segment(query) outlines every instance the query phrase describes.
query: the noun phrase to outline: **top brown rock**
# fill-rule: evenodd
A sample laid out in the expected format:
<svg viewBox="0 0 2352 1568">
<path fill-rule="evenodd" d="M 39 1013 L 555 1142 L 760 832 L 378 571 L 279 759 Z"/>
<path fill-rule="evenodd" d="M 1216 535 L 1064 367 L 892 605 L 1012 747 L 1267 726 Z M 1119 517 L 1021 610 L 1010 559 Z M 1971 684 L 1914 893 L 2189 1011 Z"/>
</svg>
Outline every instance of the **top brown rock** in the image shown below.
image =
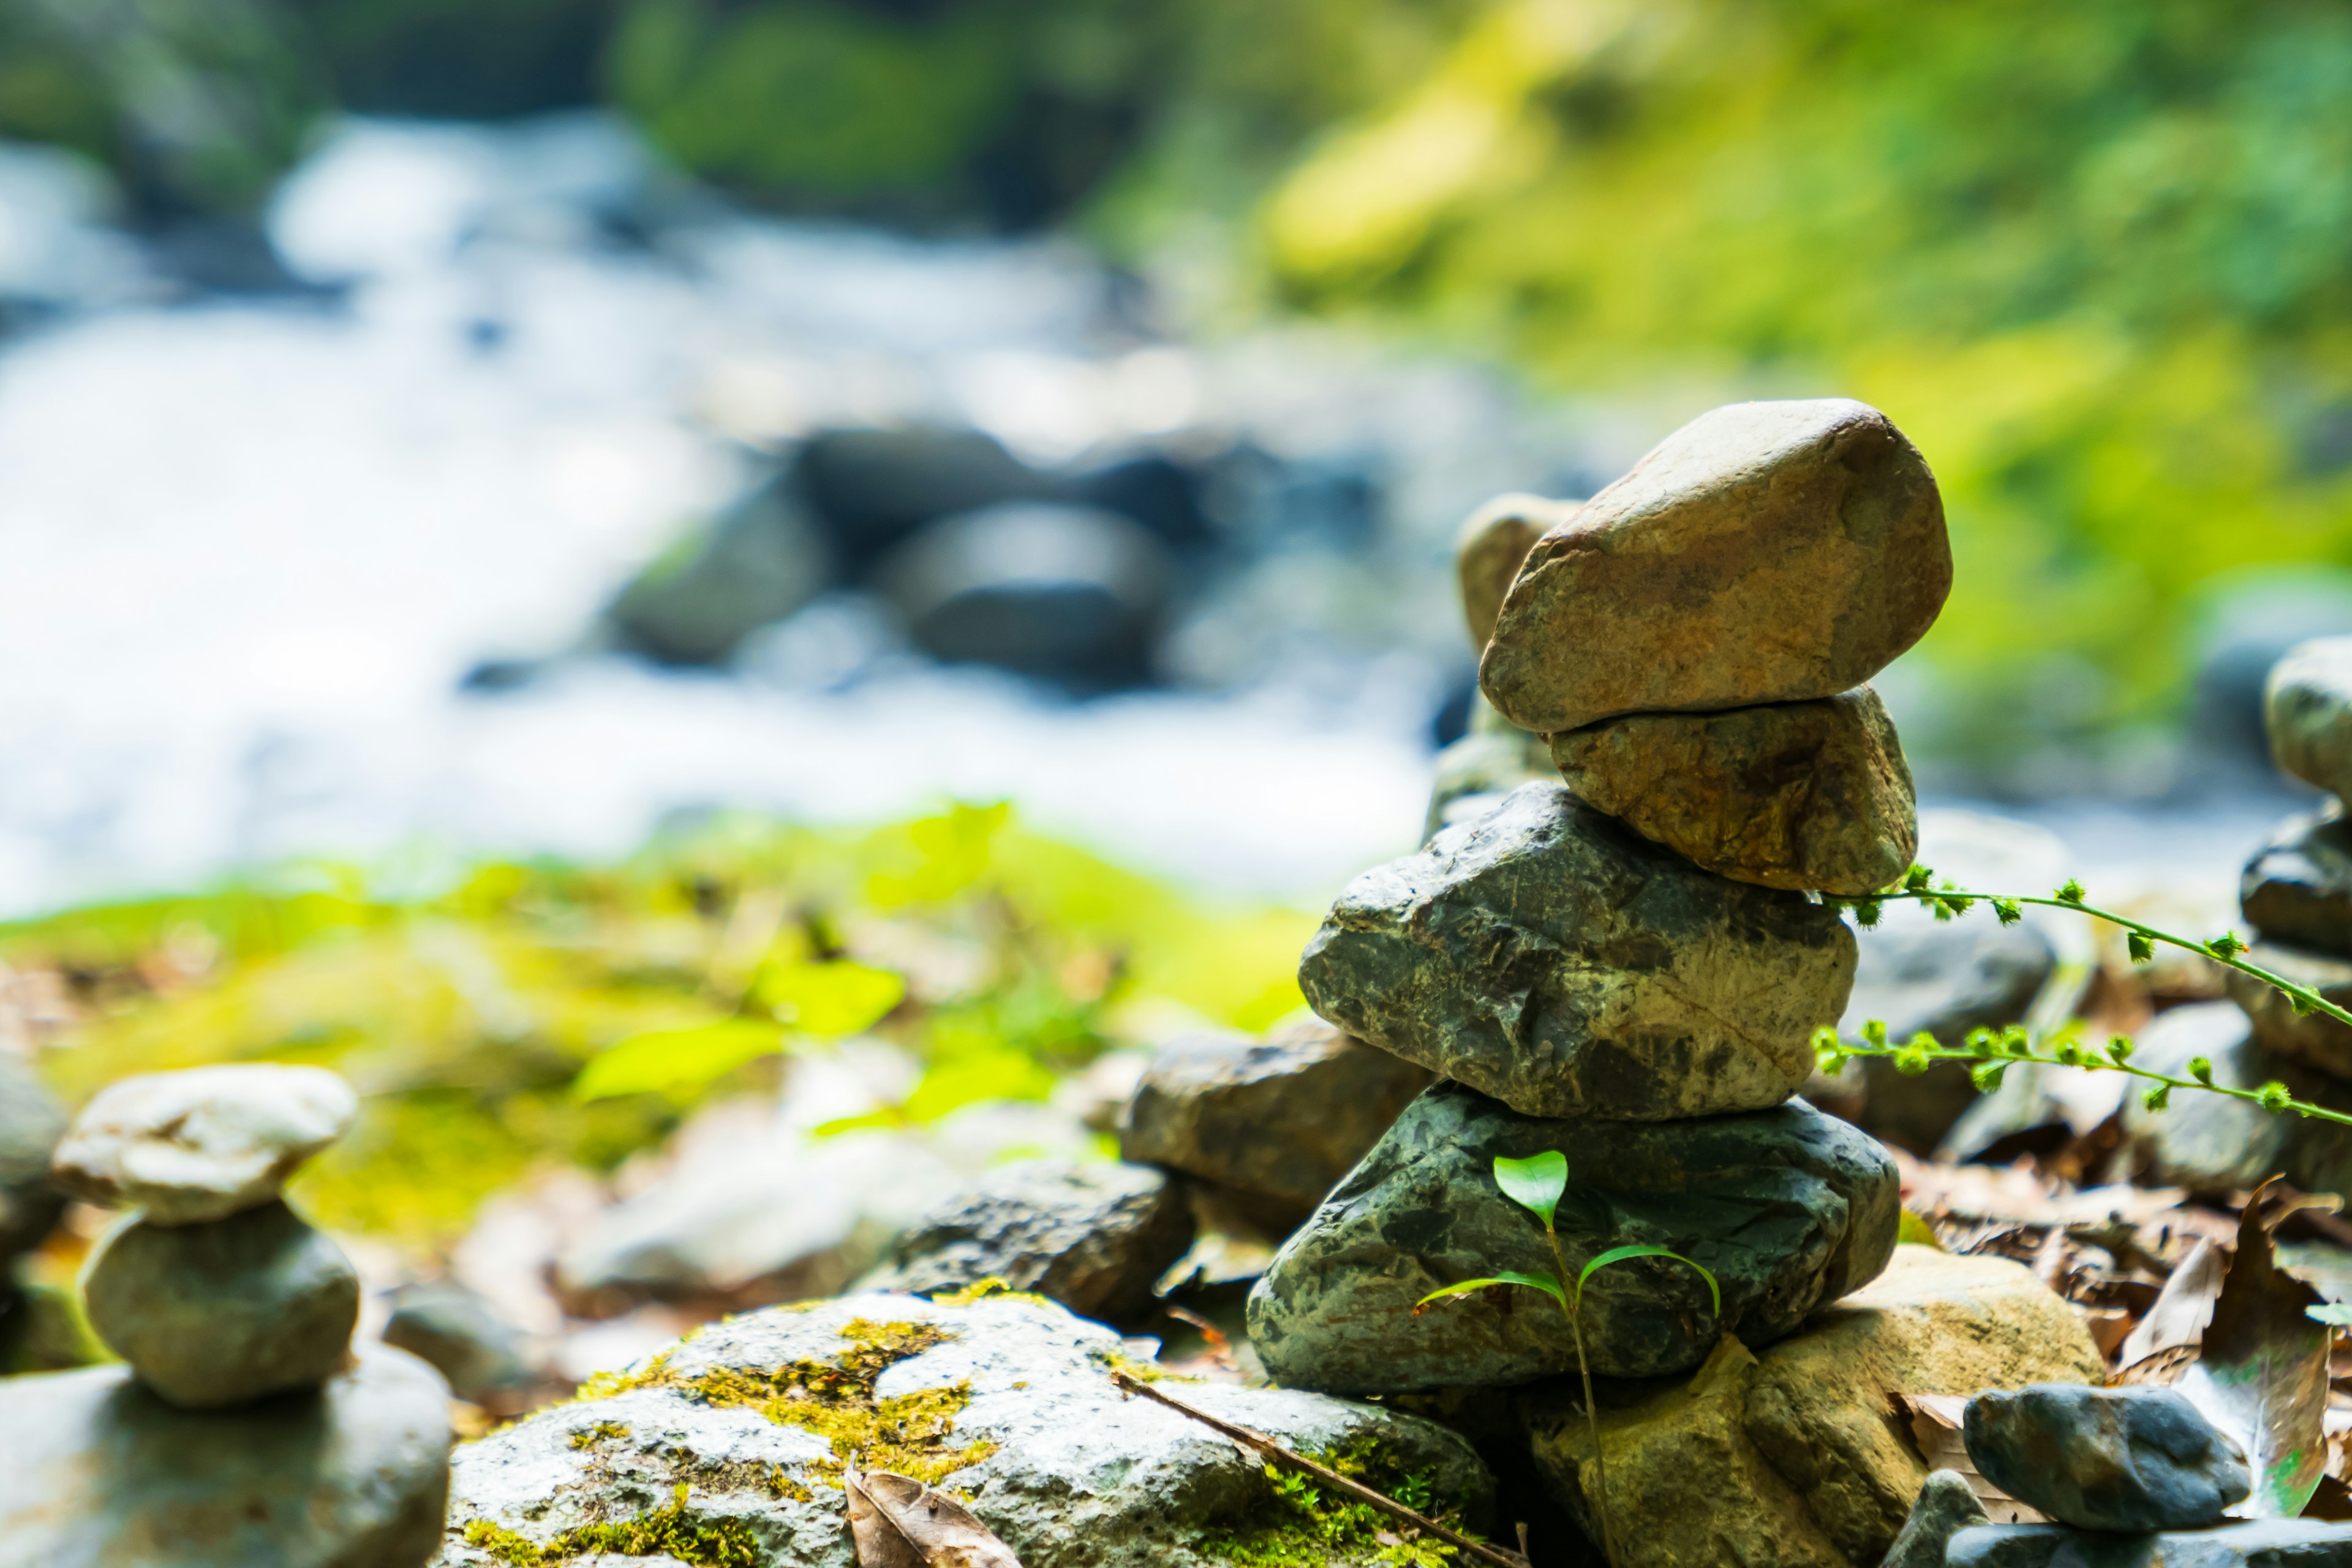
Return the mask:
<svg viewBox="0 0 2352 1568">
<path fill-rule="evenodd" d="M 1498 710 L 1520 727 L 1548 733 L 1630 712 L 1701 710 L 1828 697 L 1864 683 L 1916 642 L 1934 621 L 1950 587 L 1951 562 L 1939 492 L 1922 457 L 1884 415 L 1855 401 L 1835 399 L 1728 405 L 1689 423 L 1536 542 L 1510 587 L 1481 665 L 1481 687 Z"/>
<path fill-rule="evenodd" d="M 1465 523 L 1457 547 L 1457 572 L 1465 622 L 1474 647 L 1483 650 L 1494 633 L 1507 592 L 1535 542 L 1548 531 L 1572 521 L 1581 503 L 1549 500 L 1529 494 L 1513 493 L 1498 497 L 1476 510 Z"/>
</svg>

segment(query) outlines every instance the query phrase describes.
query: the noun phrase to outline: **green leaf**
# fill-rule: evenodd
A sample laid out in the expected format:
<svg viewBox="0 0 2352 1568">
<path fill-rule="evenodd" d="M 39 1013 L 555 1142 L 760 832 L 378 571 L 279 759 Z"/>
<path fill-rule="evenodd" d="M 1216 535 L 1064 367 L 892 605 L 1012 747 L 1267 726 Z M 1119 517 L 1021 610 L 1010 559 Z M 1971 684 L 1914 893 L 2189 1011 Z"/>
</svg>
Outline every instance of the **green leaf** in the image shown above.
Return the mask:
<svg viewBox="0 0 2352 1568">
<path fill-rule="evenodd" d="M 1553 1225 L 1556 1208 L 1568 1185 L 1569 1171 L 1565 1155 L 1556 1151 L 1548 1151 L 1522 1159 L 1496 1156 L 1493 1164 L 1496 1182 L 1506 1196 L 1530 1211 L 1549 1228 Z"/>
<path fill-rule="evenodd" d="M 1585 1284 L 1596 1272 L 1618 1263 L 1638 1258 L 1659 1258 L 1685 1264 L 1698 1273 L 1707 1285 L 1715 1314 L 1721 1316 L 1720 1289 L 1714 1276 L 1703 1266 L 1665 1247 L 1647 1245 L 1633 1245 L 1612 1248 L 1597 1255 L 1584 1265 L 1576 1281 L 1576 1293 L 1579 1303 Z"/>
<path fill-rule="evenodd" d="M 1517 1286 L 1541 1289 L 1552 1295 L 1566 1310 L 1569 1305 L 1567 1294 L 1558 1279 L 1548 1272 L 1530 1274 L 1507 1270 L 1491 1277 L 1472 1279 L 1442 1288 L 1423 1298 L 1415 1306 L 1416 1312 L 1441 1299 L 1470 1293 L 1500 1286 Z"/>
<path fill-rule="evenodd" d="M 820 1038 L 839 1038 L 862 1032 L 887 1016 L 905 997 L 905 981 L 897 973 L 845 961 L 778 965 L 763 971 L 753 985 L 753 995 L 795 1033 Z"/>
<path fill-rule="evenodd" d="M 573 1081 L 572 1098 L 583 1101 L 638 1093 L 659 1092 L 688 1097 L 728 1072 L 781 1047 L 783 1033 L 775 1024 L 753 1018 L 729 1017 L 698 1026 L 646 1033 L 623 1040 L 592 1059 Z"/>
</svg>

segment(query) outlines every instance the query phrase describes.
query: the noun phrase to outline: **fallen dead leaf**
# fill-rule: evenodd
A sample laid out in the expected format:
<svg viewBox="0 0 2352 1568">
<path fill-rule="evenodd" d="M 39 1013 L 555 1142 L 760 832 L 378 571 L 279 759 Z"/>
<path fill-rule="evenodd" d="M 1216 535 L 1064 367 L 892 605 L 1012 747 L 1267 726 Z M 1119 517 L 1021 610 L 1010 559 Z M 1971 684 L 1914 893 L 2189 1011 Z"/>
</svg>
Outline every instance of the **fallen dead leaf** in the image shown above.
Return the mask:
<svg viewBox="0 0 2352 1568">
<path fill-rule="evenodd" d="M 2200 1238 L 2191 1252 L 2169 1276 L 2158 1296 L 2120 1349 L 2119 1359 L 2126 1373 L 2159 1352 L 2198 1344 L 2212 1317 L 2230 1265 L 2227 1253 L 2209 1240 Z M 2147 1378 L 2127 1378 L 2120 1373 L 2116 1381 L 2151 1382 Z"/>
<path fill-rule="evenodd" d="M 2318 1291 L 2278 1268 L 2258 1200 L 2244 1208 L 2237 1247 L 2200 1344 L 2198 1359 L 2175 1386 L 2245 1450 L 2255 1479 L 2252 1495 L 2232 1513 L 2250 1518 L 2292 1518 L 2300 1515 L 2319 1484 L 2327 1457 L 2326 1420 L 2332 1330 L 2306 1314 L 2325 1302 Z"/>
<path fill-rule="evenodd" d="M 957 1500 L 915 1479 L 887 1471 L 845 1472 L 844 1478 L 849 1523 L 859 1568 L 1022 1568 L 1015 1554 Z"/>
<path fill-rule="evenodd" d="M 1894 1397 L 1899 1408 L 1908 1416 L 1915 1442 L 1930 1469 L 1952 1469 L 1963 1477 L 1993 1523 L 2044 1523 L 2047 1516 L 2011 1497 L 1978 1473 L 1965 1448 L 1961 1427 L 1969 1396 L 1897 1393 Z"/>
</svg>

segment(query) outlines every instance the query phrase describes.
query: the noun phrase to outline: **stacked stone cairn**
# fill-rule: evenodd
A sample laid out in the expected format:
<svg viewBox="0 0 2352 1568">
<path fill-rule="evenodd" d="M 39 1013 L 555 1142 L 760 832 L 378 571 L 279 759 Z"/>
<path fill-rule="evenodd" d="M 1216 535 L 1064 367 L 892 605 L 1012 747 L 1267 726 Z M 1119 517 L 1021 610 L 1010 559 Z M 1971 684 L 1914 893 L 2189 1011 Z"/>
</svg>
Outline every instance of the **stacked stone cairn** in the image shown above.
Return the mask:
<svg viewBox="0 0 2352 1568">
<path fill-rule="evenodd" d="M 2044 1522 L 1992 1524 L 1964 1475 L 1945 1469 L 1931 1476 L 1883 1568 L 2058 1568 L 2071 1564 L 2127 1563 L 2153 1568 L 2252 1568 L 2262 1565 L 2352 1563 L 2352 1527 L 2307 1519 L 2226 1520 L 2224 1511 L 2248 1501 L 2253 1479 L 2243 1451 L 2179 1391 L 2159 1386 L 2099 1387 L 2051 1384 L 1982 1394 L 1967 1405 L 1962 1430 L 1969 1461 L 1984 1479 L 2043 1517 Z"/>
<path fill-rule="evenodd" d="M 427 1364 L 389 1346 L 352 1352 L 361 1282 L 342 1251 L 286 1205 L 281 1188 L 298 1165 L 346 1131 L 357 1110 L 352 1090 L 332 1073 L 312 1068 L 247 1063 L 138 1077 L 113 1084 L 86 1105 L 55 1149 L 51 1170 L 58 1185 L 87 1201 L 132 1210 L 100 1239 L 84 1270 L 81 1288 L 91 1329 L 127 1365 L 18 1379 L 0 1388 L 0 1565 L 257 1563 L 347 1568 L 415 1568 L 436 1550 L 446 1500 L 449 1436 L 447 1385 Z"/>
<path fill-rule="evenodd" d="M 1249 1331 L 1277 1382 L 1338 1393 L 1438 1395 L 1530 1385 L 1576 1368 L 1567 1316 L 1535 1291 L 1493 1290 L 1413 1311 L 1425 1294 L 1465 1279 L 1554 1268 L 1544 1232 L 1496 1186 L 1494 1160 L 1560 1151 L 1570 1172 L 1556 1226 L 1570 1269 L 1623 1244 L 1658 1244 L 1706 1266 L 1721 1289 L 1719 1311 L 1692 1269 L 1653 1258 L 1598 1272 L 1583 1290 L 1582 1333 L 1592 1373 L 1612 1380 L 1606 1442 L 1618 1563 L 1875 1563 L 1901 1527 L 1926 1467 L 1885 1428 L 1889 1395 L 2096 1378 L 2101 1363 L 2072 1310 L 2014 1265 L 1898 1247 L 1897 1170 L 1874 1140 L 1793 1097 L 1812 1068 L 1811 1032 L 1842 1016 L 1856 970 L 1854 932 L 1817 894 L 1860 896 L 1900 879 L 1916 847 L 1914 790 L 1892 723 L 1866 681 L 1925 634 L 1947 596 L 1952 570 L 1938 490 L 1921 456 L 1881 413 L 1838 399 L 1731 405 L 1691 423 L 1580 506 L 1508 497 L 1473 519 L 1462 558 L 1474 637 L 1482 616 L 1475 584 L 1507 572 L 1480 666 L 1489 763 L 1442 778 L 1425 847 L 1349 884 L 1305 952 L 1299 979 L 1313 1010 L 1350 1037 L 1440 1074 L 1284 1247 L 1249 1299 Z M 1538 1391 L 1519 1402 L 1546 1482 L 1593 1534 L 1599 1492 L 1580 1410 Z M 1541 736 L 1554 773 L 1507 789 L 1512 734 Z"/>
<path fill-rule="evenodd" d="M 2352 637 L 2327 637 L 2298 645 L 2275 665 L 2265 688 L 2264 718 L 2274 759 L 2283 771 L 2329 794 L 2323 806 L 2289 818 L 2249 861 L 2241 879 L 2241 908 L 2255 938 L 2247 959 L 2345 1005 L 2352 1004 L 2352 824 L 2346 819 L 2346 800 L 2352 797 Z M 2233 970 L 2224 975 L 2230 1000 L 2175 1008 L 2161 1014 L 2137 1039 L 2137 1060 L 2179 1075 L 2202 1057 L 2219 1085 L 2247 1088 L 2282 1081 L 2298 1099 L 2352 1111 L 2352 1029 L 2321 1015 L 2298 1015 L 2284 994 Z M 2141 1171 L 2148 1179 L 2210 1191 L 2244 1190 L 2276 1173 L 2307 1191 L 2352 1191 L 2352 1129 L 2317 1120 L 2273 1115 L 2254 1105 L 2217 1096 L 2176 1096 L 2162 1112 L 2128 1100 L 2124 1122 Z"/>
</svg>

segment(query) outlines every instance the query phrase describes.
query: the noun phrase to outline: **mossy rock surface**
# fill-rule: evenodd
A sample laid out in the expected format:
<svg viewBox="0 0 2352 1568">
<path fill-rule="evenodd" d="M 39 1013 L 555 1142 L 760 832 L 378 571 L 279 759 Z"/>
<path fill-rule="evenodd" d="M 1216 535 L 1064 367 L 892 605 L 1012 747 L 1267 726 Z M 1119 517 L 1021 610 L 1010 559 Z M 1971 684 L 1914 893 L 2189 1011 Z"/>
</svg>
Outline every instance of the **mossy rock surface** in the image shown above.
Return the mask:
<svg viewBox="0 0 2352 1568">
<path fill-rule="evenodd" d="M 919 1476 L 960 1497 L 1033 1568 L 1204 1568 L 1216 1563 L 1391 1562 L 1435 1568 L 1453 1557 L 1429 1542 L 1388 1542 L 1333 1499 L 1302 1497 L 1217 1433 L 1157 1404 L 1121 1394 L 1110 1373 L 1127 1361 L 1119 1336 L 1035 1297 L 999 1293 L 963 1302 L 877 1292 L 729 1320 L 458 1453 L 442 1568 L 585 1563 L 614 1550 L 730 1568 L 852 1568 L 840 1479 L 845 1461 Z M 1482 1531 L 1491 1523 L 1493 1482 L 1466 1443 L 1446 1429 L 1414 1417 L 1314 1394 L 1173 1383 L 1181 1397 L 1394 1489 L 1426 1498 L 1431 1510 Z"/>
</svg>

